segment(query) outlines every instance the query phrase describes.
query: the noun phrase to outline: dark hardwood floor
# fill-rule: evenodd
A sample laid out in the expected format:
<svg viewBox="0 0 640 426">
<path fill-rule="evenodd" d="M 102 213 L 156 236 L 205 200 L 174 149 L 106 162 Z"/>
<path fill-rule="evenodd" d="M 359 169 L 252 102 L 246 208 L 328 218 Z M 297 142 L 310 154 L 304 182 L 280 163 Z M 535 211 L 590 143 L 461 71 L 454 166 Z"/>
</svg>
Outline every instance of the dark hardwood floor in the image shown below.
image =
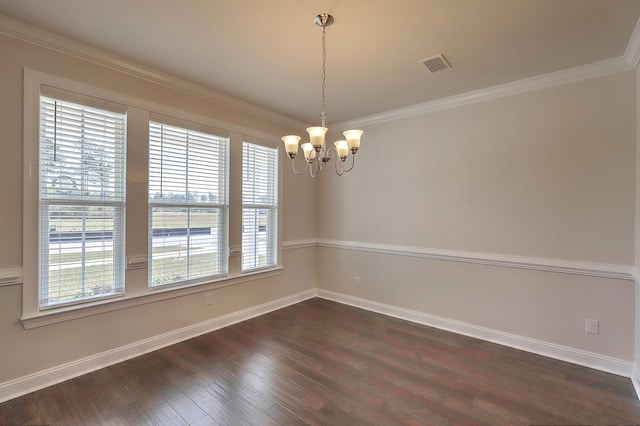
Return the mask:
<svg viewBox="0 0 640 426">
<path fill-rule="evenodd" d="M 282 425 L 325 424 L 329 425 L 460 424 L 640 424 L 640 404 L 629 379 L 380 315 L 320 299 L 313 299 L 224 329 L 204 335 L 0 404 L 0 425 L 29 424 L 230 425 L 237 424 Z"/>
</svg>

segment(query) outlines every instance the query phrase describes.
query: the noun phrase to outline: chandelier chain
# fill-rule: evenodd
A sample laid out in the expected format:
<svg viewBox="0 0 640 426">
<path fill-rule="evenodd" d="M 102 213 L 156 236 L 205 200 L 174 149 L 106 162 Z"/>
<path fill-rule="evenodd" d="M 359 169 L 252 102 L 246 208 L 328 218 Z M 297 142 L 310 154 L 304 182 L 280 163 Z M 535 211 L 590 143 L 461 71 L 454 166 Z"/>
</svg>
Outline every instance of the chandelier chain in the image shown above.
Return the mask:
<svg viewBox="0 0 640 426">
<path fill-rule="evenodd" d="M 325 97 L 326 77 L 326 28 L 324 25 L 322 28 L 323 33 L 322 36 L 322 44 L 323 54 L 322 59 L 323 63 L 322 70 L 322 109 L 321 113 L 322 127 L 326 127 L 326 120 L 327 116 L 326 111 Z"/>
</svg>

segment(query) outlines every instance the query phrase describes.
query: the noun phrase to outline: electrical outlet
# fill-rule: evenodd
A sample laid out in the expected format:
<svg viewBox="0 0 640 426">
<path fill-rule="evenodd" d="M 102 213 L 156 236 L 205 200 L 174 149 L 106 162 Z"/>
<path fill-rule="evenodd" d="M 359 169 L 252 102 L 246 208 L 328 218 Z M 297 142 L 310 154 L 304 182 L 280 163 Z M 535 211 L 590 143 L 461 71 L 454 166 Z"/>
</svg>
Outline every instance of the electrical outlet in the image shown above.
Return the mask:
<svg viewBox="0 0 640 426">
<path fill-rule="evenodd" d="M 597 320 L 590 319 L 586 319 L 586 333 L 591 334 L 598 335 L 599 333 L 599 321 Z"/>
<path fill-rule="evenodd" d="M 359 276 L 355 276 L 354 279 L 354 284 L 356 287 L 360 287 L 361 283 L 360 281 L 360 277 Z"/>
<path fill-rule="evenodd" d="M 207 293 L 205 296 L 205 305 L 207 305 L 208 306 L 213 304 L 213 297 L 212 293 Z"/>
</svg>

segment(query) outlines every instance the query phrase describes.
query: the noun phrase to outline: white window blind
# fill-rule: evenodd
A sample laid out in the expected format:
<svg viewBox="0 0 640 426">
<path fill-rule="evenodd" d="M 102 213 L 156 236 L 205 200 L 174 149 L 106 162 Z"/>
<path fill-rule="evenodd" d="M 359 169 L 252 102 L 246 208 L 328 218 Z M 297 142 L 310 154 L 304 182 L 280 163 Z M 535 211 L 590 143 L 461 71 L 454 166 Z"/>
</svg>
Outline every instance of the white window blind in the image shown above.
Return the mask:
<svg viewBox="0 0 640 426">
<path fill-rule="evenodd" d="M 54 307 L 124 294 L 124 282 L 125 154 L 125 109 L 116 112 L 46 96 L 40 96 L 39 164 L 39 244 L 40 258 L 39 281 L 39 308 Z"/>
<path fill-rule="evenodd" d="M 244 142 L 243 147 L 242 218 L 242 271 L 247 271 L 271 267 L 277 265 L 277 228 L 278 206 L 278 153 L 277 149 Z"/>
<path fill-rule="evenodd" d="M 149 143 L 149 285 L 153 286 L 185 282 L 205 277 L 210 278 L 226 274 L 228 269 L 228 138 L 151 121 Z"/>
</svg>

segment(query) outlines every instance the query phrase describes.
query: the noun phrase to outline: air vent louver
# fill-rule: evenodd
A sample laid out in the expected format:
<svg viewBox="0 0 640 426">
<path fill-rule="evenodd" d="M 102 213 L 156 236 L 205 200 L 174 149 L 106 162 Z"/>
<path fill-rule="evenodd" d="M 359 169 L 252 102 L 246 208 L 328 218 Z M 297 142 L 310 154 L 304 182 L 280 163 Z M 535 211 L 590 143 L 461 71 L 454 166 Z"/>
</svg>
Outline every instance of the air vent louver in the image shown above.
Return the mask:
<svg viewBox="0 0 640 426">
<path fill-rule="evenodd" d="M 420 60 L 420 63 L 424 65 L 431 73 L 435 73 L 451 68 L 451 65 L 447 61 L 442 54 L 433 56 Z"/>
</svg>

